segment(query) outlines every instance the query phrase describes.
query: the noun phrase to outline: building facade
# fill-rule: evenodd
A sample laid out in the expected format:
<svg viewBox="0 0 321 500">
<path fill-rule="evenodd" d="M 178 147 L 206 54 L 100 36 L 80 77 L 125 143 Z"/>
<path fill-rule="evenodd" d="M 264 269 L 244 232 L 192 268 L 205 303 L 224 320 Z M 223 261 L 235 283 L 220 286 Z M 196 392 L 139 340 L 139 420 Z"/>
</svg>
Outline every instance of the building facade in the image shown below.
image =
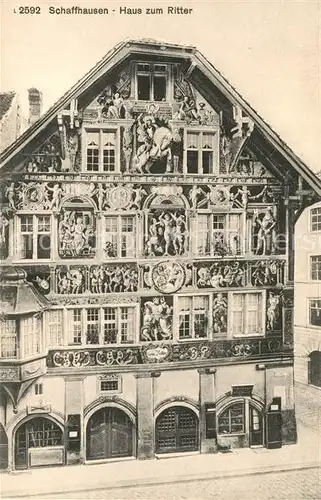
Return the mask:
<svg viewBox="0 0 321 500">
<path fill-rule="evenodd" d="M 27 127 L 27 121 L 24 117 L 21 108 L 19 97 L 15 92 L 1 92 L 0 95 L 0 151 L 4 150 L 8 146 L 12 143 L 24 132 Z"/>
<path fill-rule="evenodd" d="M 321 298 L 321 203 L 316 203 L 305 210 L 298 220 L 295 232 L 296 259 L 295 288 L 295 314 L 294 318 L 295 358 L 295 381 L 298 398 L 304 400 L 305 410 L 300 417 L 307 425 L 316 427 L 321 425 Z"/>
<path fill-rule="evenodd" d="M 296 212 L 316 200 L 321 193 L 321 183 L 194 47 L 172 45 L 143 40 L 120 43 L 5 152 L 2 159 L 2 237 L 1 398 L 3 466 L 16 469 L 133 457 L 147 459 L 171 453 L 211 453 L 237 447 L 262 446 L 273 447 L 297 441 L 293 392 L 293 234 Z"/>
</svg>

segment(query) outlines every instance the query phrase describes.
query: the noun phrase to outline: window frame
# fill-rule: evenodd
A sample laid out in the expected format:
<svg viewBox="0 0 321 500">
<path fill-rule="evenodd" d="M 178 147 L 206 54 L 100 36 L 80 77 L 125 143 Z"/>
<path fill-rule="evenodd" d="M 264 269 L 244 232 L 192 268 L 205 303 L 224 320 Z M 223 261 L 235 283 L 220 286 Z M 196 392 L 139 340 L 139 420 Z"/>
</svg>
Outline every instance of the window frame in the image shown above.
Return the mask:
<svg viewBox="0 0 321 500">
<path fill-rule="evenodd" d="M 315 207 L 310 209 L 310 213 L 309 222 L 310 232 L 317 233 L 321 233 L 321 207 Z M 316 229 L 313 229 L 314 224 L 316 225 Z M 313 218 L 316 217 L 316 221 L 313 221 Z"/>
<path fill-rule="evenodd" d="M 321 281 L 321 254 L 316 254 L 318 255 L 310 255 L 309 258 L 309 279 L 312 281 Z M 312 277 L 314 273 L 316 273 L 316 277 Z M 314 264 L 313 259 L 317 259 L 315 263 Z M 313 268 L 315 267 L 316 269 Z"/>
<path fill-rule="evenodd" d="M 138 243 L 139 231 L 137 231 L 138 227 L 138 222 L 137 213 L 133 212 L 122 212 L 120 215 L 119 212 L 105 213 L 103 217 L 102 236 L 102 243 L 103 261 L 118 260 L 133 260 L 137 258 L 138 252 Z M 124 235 L 129 235 L 132 234 L 132 240 L 134 244 L 133 255 L 126 256 L 122 256 L 122 239 Z M 112 237 L 116 237 L 117 243 L 117 256 L 113 257 L 112 256 L 108 256 L 105 250 L 105 246 L 107 242 L 106 237 L 109 233 Z M 131 218 L 133 221 L 133 231 L 122 231 L 122 223 L 124 218 Z M 106 221 L 111 218 L 116 219 L 116 230 L 107 232 L 106 229 Z"/>
<path fill-rule="evenodd" d="M 218 175 L 219 171 L 219 128 L 198 128 L 190 128 L 186 127 L 184 130 L 184 139 L 183 162 L 183 175 L 193 176 L 197 176 L 201 175 L 208 176 L 216 174 Z M 198 160 L 197 173 L 189 173 L 187 163 L 187 151 L 198 151 Z M 212 170 L 208 173 L 203 173 L 203 151 L 213 151 Z M 197 149 L 188 148 L 188 133 L 199 134 L 199 144 Z M 203 148 L 203 134 L 213 134 L 213 150 Z"/>
<path fill-rule="evenodd" d="M 27 359 L 37 357 L 42 354 L 43 346 L 43 322 L 42 318 L 38 316 L 39 313 L 30 315 L 20 320 L 20 331 L 21 353 L 21 359 Z M 28 327 L 28 323 L 32 320 L 33 327 L 32 332 Z"/>
<path fill-rule="evenodd" d="M 247 409 L 246 407 L 249 403 L 245 400 L 239 400 L 231 402 L 220 410 L 217 416 L 217 431 L 218 435 L 222 436 L 245 435 L 247 432 L 246 426 L 247 428 L 246 415 Z M 232 418 L 230 412 L 232 408 L 238 405 L 242 405 L 242 416 L 243 420 L 242 425 L 242 430 L 238 431 L 231 431 L 232 422 Z M 223 433 L 225 432 L 220 432 L 220 419 L 225 412 L 228 412 L 228 419 L 229 432 Z"/>
<path fill-rule="evenodd" d="M 54 235 L 54 223 L 52 214 L 44 211 L 34 213 L 27 211 L 22 212 L 20 211 L 16 213 L 15 222 L 16 232 L 15 239 L 16 243 L 15 254 L 15 260 L 23 262 L 31 262 L 35 260 L 42 262 L 47 262 L 52 261 L 53 257 Z M 38 235 L 45 235 L 49 236 L 50 240 L 49 257 L 41 258 L 38 257 Z M 32 234 L 32 258 L 25 258 L 21 257 L 21 253 L 22 237 L 25 234 Z M 38 226 L 40 217 L 45 217 L 49 218 L 50 230 L 48 231 L 43 231 L 39 232 Z M 32 232 L 28 231 L 22 231 L 21 227 L 22 223 L 22 217 L 32 217 Z"/>
<path fill-rule="evenodd" d="M 211 340 L 212 313 L 213 293 L 198 293 L 196 294 L 175 294 L 173 298 L 173 341 L 184 342 Z M 195 336 L 195 318 L 196 314 L 194 305 L 195 299 L 200 297 L 205 297 L 207 301 L 207 309 L 205 309 L 205 317 L 207 318 L 206 335 L 203 337 L 199 337 Z M 189 311 L 190 321 L 190 328 L 191 336 L 187 337 L 180 338 L 180 332 L 179 334 L 180 324 L 179 318 L 180 316 L 180 312 L 179 303 L 180 299 L 185 299 L 187 298 L 191 299 L 192 305 Z"/>
<path fill-rule="evenodd" d="M 265 307 L 266 295 L 265 291 L 257 291 L 245 290 L 247 291 L 239 290 L 241 291 L 234 290 L 228 294 L 228 329 L 231 333 L 231 337 L 240 339 L 240 338 L 263 337 L 265 336 Z M 250 312 L 248 308 L 248 297 L 251 295 L 257 295 L 259 299 L 258 304 L 258 309 L 257 318 L 259 321 L 259 331 L 255 333 L 248 333 L 247 328 L 248 330 L 249 320 L 248 313 Z M 235 323 L 234 318 L 234 311 L 233 300 L 235 295 L 241 295 L 245 296 L 245 300 L 243 304 L 243 308 L 242 312 L 243 318 L 243 323 L 244 333 L 235 333 L 233 328 Z"/>
<path fill-rule="evenodd" d="M 321 299 L 319 298 L 309 297 L 308 300 L 308 321 L 309 326 L 313 328 L 320 329 L 321 327 Z M 311 318 L 311 303 L 314 302 L 319 303 L 319 307 L 312 308 L 320 311 L 320 325 L 314 324 L 312 323 Z"/>
<path fill-rule="evenodd" d="M 9 331 L 2 331 L 2 327 L 0 333 L 0 358 L 2 361 L 7 360 L 15 360 L 19 359 L 19 353 L 18 330 L 18 324 L 16 319 L 12 319 L 10 318 L 3 318 L 0 324 L 10 323 L 13 324 L 14 322 L 15 331 L 14 333 Z M 2 356 L 2 353 L 5 353 L 5 351 L 8 351 L 8 344 L 10 348 L 10 353 L 14 352 L 14 355 L 7 356 Z M 7 345 L 5 341 L 7 339 L 10 341 Z M 13 350 L 12 348 L 13 345 Z"/>
<path fill-rule="evenodd" d="M 101 124 L 96 125 L 94 124 L 87 124 L 83 127 L 82 136 L 82 172 L 91 175 L 97 175 L 101 174 L 106 175 L 115 175 L 120 174 L 120 153 L 121 149 L 120 140 L 120 127 L 114 125 L 110 126 Z M 103 169 L 103 154 L 104 150 L 108 150 L 103 147 L 103 133 L 115 133 L 115 170 L 113 171 Z M 98 155 L 98 171 L 88 170 L 87 167 L 88 136 L 88 135 L 88 132 L 96 132 L 99 134 Z"/>
<path fill-rule="evenodd" d="M 139 103 L 150 102 L 162 103 L 171 101 L 171 79 L 170 77 L 171 73 L 170 64 L 166 62 L 144 61 L 138 61 L 140 60 L 134 62 L 134 97 Z M 156 101 L 154 98 L 154 75 L 165 75 L 165 99 Z M 149 75 L 149 82 L 150 86 L 149 93 L 149 99 L 139 99 L 138 82 L 138 75 Z M 144 72 L 139 70 L 138 67 L 141 64 L 149 65 L 149 72 Z M 155 71 L 155 66 L 165 66 L 165 70 L 164 73 Z"/>
<path fill-rule="evenodd" d="M 139 313 L 137 304 L 119 303 L 121 304 L 108 304 L 100 305 L 90 304 L 86 306 L 72 307 L 65 308 L 65 320 L 66 342 L 68 346 L 80 347 L 85 346 L 99 347 L 114 346 L 127 346 L 137 343 L 138 321 L 139 320 L 138 313 Z M 116 342 L 104 342 L 104 337 L 105 333 L 104 326 L 109 324 L 105 317 L 105 309 L 116 310 L 116 319 L 117 337 Z M 95 324 L 97 323 L 98 335 L 98 343 L 87 343 L 88 333 L 88 325 Z M 127 338 L 126 342 L 122 342 L 122 325 L 127 323 L 127 328 L 132 326 L 132 334 L 131 338 Z M 88 321 L 88 311 L 92 309 L 98 310 L 98 322 Z M 80 342 L 73 342 L 74 329 L 73 328 L 75 324 L 80 325 Z M 132 317 L 125 322 L 123 321 L 122 314 L 123 309 L 130 309 L 132 312 Z M 74 316 L 74 311 L 80 311 L 80 321 L 75 322 L 70 316 L 72 313 Z"/>
<path fill-rule="evenodd" d="M 244 228 L 245 224 L 244 217 L 244 213 L 239 211 L 220 211 L 198 210 L 198 211 L 194 219 L 190 219 L 190 225 L 195 227 L 190 233 L 191 237 L 190 247 L 192 250 L 192 254 L 199 257 L 215 257 L 219 254 L 214 254 L 214 248 L 213 235 L 217 233 L 224 233 L 225 241 L 230 241 L 230 234 L 237 233 L 240 237 L 240 241 L 238 245 L 238 252 L 234 254 L 232 253 L 227 253 L 225 257 L 231 256 L 236 257 L 243 256 L 245 252 L 244 245 Z M 209 253 L 199 253 L 198 235 L 204 233 L 198 230 L 200 216 L 202 217 L 207 216 L 207 233 L 210 239 L 209 246 L 210 244 L 210 249 Z M 221 230 L 213 229 L 214 216 L 225 216 L 225 227 Z M 238 216 L 238 220 L 239 230 L 237 231 L 231 228 L 230 216 Z M 226 221 L 228 221 L 228 228 L 226 222 Z"/>
</svg>

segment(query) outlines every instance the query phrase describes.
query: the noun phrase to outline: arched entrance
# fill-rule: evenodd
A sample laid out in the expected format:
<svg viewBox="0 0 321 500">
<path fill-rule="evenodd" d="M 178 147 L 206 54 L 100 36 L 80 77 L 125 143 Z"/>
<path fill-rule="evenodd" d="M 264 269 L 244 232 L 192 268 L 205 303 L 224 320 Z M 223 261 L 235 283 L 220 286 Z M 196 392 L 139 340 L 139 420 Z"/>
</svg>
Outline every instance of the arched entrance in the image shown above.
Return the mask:
<svg viewBox="0 0 321 500">
<path fill-rule="evenodd" d="M 64 461 L 64 448 L 63 431 L 58 425 L 49 418 L 41 417 L 34 417 L 20 425 L 15 434 L 15 468 L 18 469 L 48 465 L 63 465 Z"/>
<path fill-rule="evenodd" d="M 93 460 L 106 459 L 118 457 L 127 457 L 133 455 L 133 440 L 134 434 L 132 421 L 126 413 L 118 408 L 114 407 L 104 407 L 93 414 L 88 421 L 86 433 L 86 456 L 87 460 Z"/>
<path fill-rule="evenodd" d="M 236 447 L 253 446 L 262 446 L 264 442 L 264 421 L 262 408 L 252 400 L 248 398 L 241 398 L 236 400 L 232 400 L 218 411 L 217 423 L 218 439 L 218 444 L 223 447 L 228 446 Z"/>
<path fill-rule="evenodd" d="M 156 419 L 156 430 L 155 434 L 156 440 L 156 453 L 184 452 L 197 451 L 199 446 L 199 423 L 198 418 L 194 411 L 184 406 L 173 406 L 163 411 Z"/>
</svg>

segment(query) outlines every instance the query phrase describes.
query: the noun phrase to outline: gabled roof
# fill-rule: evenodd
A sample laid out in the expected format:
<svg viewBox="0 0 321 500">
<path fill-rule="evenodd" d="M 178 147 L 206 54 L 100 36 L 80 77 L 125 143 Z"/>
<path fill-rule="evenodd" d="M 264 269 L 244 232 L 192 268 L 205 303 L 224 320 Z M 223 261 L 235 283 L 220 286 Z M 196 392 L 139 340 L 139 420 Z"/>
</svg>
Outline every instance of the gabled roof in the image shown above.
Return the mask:
<svg viewBox="0 0 321 500">
<path fill-rule="evenodd" d="M 51 122 L 55 119 L 57 114 L 63 110 L 69 104 L 72 99 L 77 98 L 88 89 L 97 80 L 131 55 L 151 55 L 171 57 L 187 61 L 190 65 L 190 73 L 200 71 L 207 87 L 217 88 L 233 106 L 240 106 L 243 110 L 253 121 L 265 141 L 275 150 L 295 169 L 317 194 L 321 198 L 321 180 L 313 172 L 263 119 L 242 97 L 237 91 L 227 80 L 194 46 L 171 44 L 148 39 L 139 40 L 124 40 L 112 48 L 104 57 L 52 106 L 48 110 L 44 115 L 21 135 L 16 141 L 3 151 L 0 158 L 3 166 L 21 151 L 23 147 Z M 211 105 L 211 98 L 207 100 Z"/>
<path fill-rule="evenodd" d="M 15 92 L 11 91 L 9 92 L 1 92 L 0 95 L 0 123 L 10 109 L 11 106 L 15 96 Z"/>
</svg>

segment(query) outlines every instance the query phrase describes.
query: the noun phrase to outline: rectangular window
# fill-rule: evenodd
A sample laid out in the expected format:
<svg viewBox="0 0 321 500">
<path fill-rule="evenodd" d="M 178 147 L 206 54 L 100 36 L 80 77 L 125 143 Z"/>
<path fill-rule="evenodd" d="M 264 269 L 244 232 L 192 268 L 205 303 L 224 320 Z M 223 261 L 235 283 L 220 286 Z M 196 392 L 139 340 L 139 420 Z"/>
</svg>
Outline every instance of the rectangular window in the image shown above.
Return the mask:
<svg viewBox="0 0 321 500">
<path fill-rule="evenodd" d="M 24 347 L 23 351 L 23 357 L 27 357 L 35 355 L 40 354 L 41 350 L 41 321 L 39 317 L 35 316 L 31 316 L 21 320 L 20 325 L 21 325 L 22 343 Z"/>
<path fill-rule="evenodd" d="M 310 261 L 310 266 L 311 280 L 316 280 L 321 281 L 321 255 L 316 255 L 318 256 L 311 256 Z"/>
<path fill-rule="evenodd" d="M 234 335 L 254 335 L 262 333 L 262 295 L 254 293 L 249 294 L 235 293 L 232 296 L 232 327 Z"/>
<path fill-rule="evenodd" d="M 241 224 L 240 214 L 198 214 L 196 218 L 196 229 L 192 238 L 193 242 L 193 253 L 199 255 L 210 255 L 214 256 L 237 255 L 241 255 L 241 246 L 240 242 Z"/>
<path fill-rule="evenodd" d="M 135 312 L 133 307 L 105 307 L 103 308 L 95 307 L 84 309 L 80 309 L 68 310 L 70 338 L 71 344 L 85 344 L 89 345 L 108 344 L 122 344 L 133 343 L 135 338 Z M 81 335 L 84 331 L 84 336 Z"/>
<path fill-rule="evenodd" d="M 112 216 L 110 217 L 105 217 L 105 221 L 104 248 L 106 257 L 123 258 L 135 257 L 136 251 L 136 241 L 135 220 L 135 216 Z"/>
<path fill-rule="evenodd" d="M 19 256 L 20 259 L 50 259 L 51 255 L 51 216 L 47 215 L 39 216 L 41 215 L 21 215 L 18 219 Z"/>
<path fill-rule="evenodd" d="M 212 132 L 200 132 L 188 131 L 186 139 L 186 163 L 187 173 L 192 174 L 210 174 L 214 173 L 216 165 L 217 149 L 217 145 L 216 134 Z"/>
<path fill-rule="evenodd" d="M 35 394 L 38 395 L 42 395 L 43 393 L 43 385 L 42 383 L 39 383 L 35 384 Z"/>
<path fill-rule="evenodd" d="M 49 347 L 57 347 L 63 345 L 63 310 L 52 310 L 47 313 L 46 319 L 47 319 L 46 325 L 47 323 L 48 338 L 47 342 Z"/>
<path fill-rule="evenodd" d="M 119 392 L 120 390 L 120 380 L 118 375 L 107 375 L 105 376 L 101 376 L 100 379 L 100 391 L 103 392 Z"/>
<path fill-rule="evenodd" d="M 159 64 L 137 63 L 137 96 L 138 100 L 166 101 L 167 91 L 167 77 L 168 79 L 167 65 Z"/>
<path fill-rule="evenodd" d="M 209 300 L 207 296 L 195 296 L 193 297 L 178 297 L 178 327 L 179 339 L 206 338 L 208 333 L 208 316 Z"/>
<path fill-rule="evenodd" d="M 116 154 L 117 144 L 117 132 L 114 130 L 104 130 L 87 131 L 86 134 L 87 141 L 86 158 L 86 171 L 91 172 L 116 172 L 117 170 Z"/>
<path fill-rule="evenodd" d="M 8 319 L 0 320 L 0 358 L 17 358 L 17 329 L 16 320 Z"/>
<path fill-rule="evenodd" d="M 309 304 L 310 314 L 310 324 L 312 325 L 321 327 L 321 299 L 312 299 Z"/>
<path fill-rule="evenodd" d="M 310 215 L 311 219 L 310 218 L 311 224 L 311 230 L 312 232 L 316 232 L 321 231 L 321 207 L 319 207 L 317 208 L 311 209 Z"/>
</svg>

